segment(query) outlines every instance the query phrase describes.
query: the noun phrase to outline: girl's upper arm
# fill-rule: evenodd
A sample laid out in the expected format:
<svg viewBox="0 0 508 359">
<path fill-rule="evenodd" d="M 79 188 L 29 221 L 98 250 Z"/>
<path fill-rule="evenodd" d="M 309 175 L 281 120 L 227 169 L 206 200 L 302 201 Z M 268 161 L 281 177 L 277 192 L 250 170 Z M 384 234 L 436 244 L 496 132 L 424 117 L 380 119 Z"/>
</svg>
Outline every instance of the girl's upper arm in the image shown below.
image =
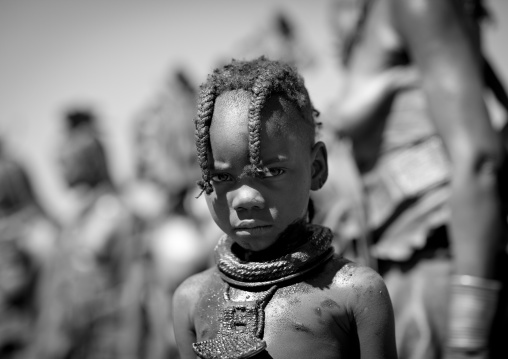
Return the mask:
<svg viewBox="0 0 508 359">
<path fill-rule="evenodd" d="M 196 342 L 196 337 L 193 319 L 193 314 L 196 295 L 195 296 L 196 288 L 191 281 L 187 280 L 180 285 L 175 292 L 173 298 L 173 323 L 176 342 L 178 346 L 181 359 L 195 359 L 196 355 L 192 348 L 192 344 Z"/>
<path fill-rule="evenodd" d="M 356 276 L 357 281 L 354 288 L 356 300 L 352 303 L 355 320 L 358 332 L 361 356 L 362 359 L 396 359 L 397 357 L 395 338 L 395 329 L 393 308 L 389 294 L 385 284 L 381 276 L 371 268 L 365 267 L 358 269 Z"/>
</svg>

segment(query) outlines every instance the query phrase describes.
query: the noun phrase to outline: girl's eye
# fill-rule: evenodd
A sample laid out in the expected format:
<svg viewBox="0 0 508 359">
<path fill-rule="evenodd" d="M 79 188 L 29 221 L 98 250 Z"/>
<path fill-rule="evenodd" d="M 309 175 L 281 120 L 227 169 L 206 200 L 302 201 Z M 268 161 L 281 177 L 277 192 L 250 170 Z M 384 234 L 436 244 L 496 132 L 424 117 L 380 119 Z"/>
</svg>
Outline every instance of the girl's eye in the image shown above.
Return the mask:
<svg viewBox="0 0 508 359">
<path fill-rule="evenodd" d="M 232 176 L 226 173 L 218 173 L 220 174 L 216 174 L 211 177 L 212 181 L 217 182 L 223 182 L 230 181 L 232 180 Z"/>
<path fill-rule="evenodd" d="M 263 172 L 263 176 L 266 177 L 275 177 L 281 175 L 285 173 L 285 170 L 281 168 L 265 168 Z"/>
</svg>

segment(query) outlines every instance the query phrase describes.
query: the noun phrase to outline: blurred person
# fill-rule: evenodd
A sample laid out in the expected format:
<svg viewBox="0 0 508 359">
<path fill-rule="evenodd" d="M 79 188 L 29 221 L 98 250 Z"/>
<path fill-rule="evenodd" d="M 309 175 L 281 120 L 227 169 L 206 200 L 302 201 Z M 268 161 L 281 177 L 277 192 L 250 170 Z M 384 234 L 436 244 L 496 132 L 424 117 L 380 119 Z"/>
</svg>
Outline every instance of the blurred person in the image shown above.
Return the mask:
<svg viewBox="0 0 508 359">
<path fill-rule="evenodd" d="M 0 357 L 5 359 L 16 358 L 25 358 L 36 335 L 34 328 L 38 312 L 37 280 L 39 274 L 35 265 L 35 260 L 29 255 L 27 250 L 21 246 L 15 238 L 9 238 L 11 234 L 2 229 L 0 244 Z"/>
<path fill-rule="evenodd" d="M 181 69 L 177 69 L 170 76 L 162 92 L 141 118 L 137 130 L 138 180 L 152 186 L 158 198 L 157 210 L 146 215 L 140 214 L 141 217 L 147 217 L 147 223 L 151 221 L 154 235 L 152 244 L 157 247 L 161 245 L 167 248 L 153 249 L 157 256 L 165 252 L 174 256 L 175 268 L 163 270 L 168 276 L 175 276 L 164 280 L 167 284 L 177 282 L 189 274 L 178 274 L 179 271 L 195 271 L 191 268 L 185 269 L 182 265 L 201 262 L 208 253 L 201 253 L 205 250 L 211 251 L 215 240 L 213 230 L 208 224 L 213 222 L 209 216 L 203 216 L 204 211 L 200 208 L 207 205 L 203 202 L 194 200 L 197 195 L 195 183 L 199 178 L 200 174 L 195 154 L 193 125 L 188 122 L 194 117 L 194 109 L 197 98 L 197 88 L 191 81 L 189 73 Z M 162 232 L 174 226 L 186 232 L 189 240 L 181 241 L 175 236 L 160 240 L 154 239 L 167 237 Z M 172 261 L 161 260 L 160 266 L 169 266 Z M 201 267 L 202 263 L 196 264 Z"/>
<path fill-rule="evenodd" d="M 34 329 L 40 310 L 39 304 L 41 280 L 54 251 L 58 234 L 58 226 L 56 222 L 40 204 L 37 198 L 28 172 L 20 163 L 0 149 L 0 357 L 4 359 L 25 358 L 30 354 L 37 333 Z"/>
<path fill-rule="evenodd" d="M 0 141 L 0 207 L 1 229 L 5 229 L 10 233 L 16 233 L 16 237 L 21 246 L 35 261 L 38 267 L 44 265 L 51 257 L 56 244 L 59 228 L 59 223 L 47 210 L 41 203 L 36 193 L 31 175 L 25 166 L 5 149 Z"/>
<path fill-rule="evenodd" d="M 137 161 L 137 177 L 134 185 L 130 186 L 131 205 L 142 220 L 143 226 L 142 232 L 145 255 L 145 262 L 141 270 L 145 283 L 145 291 L 143 312 L 151 329 L 147 339 L 147 358 L 175 357 L 177 353 L 173 331 L 171 306 L 173 293 L 177 286 L 189 276 L 211 265 L 213 248 L 219 236 L 219 231 L 209 215 L 204 201 L 194 199 L 197 195 L 195 184 L 201 174 L 195 156 L 193 119 L 195 105 L 197 98 L 197 90 L 190 78 L 190 74 L 182 69 L 176 69 L 171 73 L 162 90 L 152 103 L 142 112 L 135 129 Z"/>
<path fill-rule="evenodd" d="M 315 68 L 318 63 L 319 57 L 312 51 L 310 43 L 306 42 L 299 29 L 298 24 L 293 20 L 289 14 L 283 11 L 278 11 L 273 14 L 266 23 L 264 23 L 251 34 L 242 39 L 239 44 L 235 46 L 234 52 L 236 57 L 251 59 L 263 55 L 275 59 L 289 63 L 303 70 Z"/>
<path fill-rule="evenodd" d="M 505 270 L 501 269 L 506 245 L 506 224 L 500 192 L 502 170 L 506 160 L 500 135 L 493 127 L 484 99 L 485 85 L 498 94 L 492 84 L 492 68 L 482 55 L 480 26 L 487 13 L 482 0 L 335 0 L 332 13 L 336 34 L 339 38 L 345 79 L 342 97 L 337 103 L 337 117 L 332 124 L 337 136 L 351 140 L 352 151 L 364 189 L 363 193 L 372 243 L 371 252 L 392 296 L 396 318 L 398 351 L 401 358 L 505 358 L 507 354 L 502 341 L 506 334 L 506 325 L 502 322 L 506 313 Z"/>
<path fill-rule="evenodd" d="M 319 114 L 323 124 L 322 139 L 327 145 L 329 163 L 334 165 L 329 167 L 329 179 L 320 191 L 311 193 L 311 198 L 314 204 L 314 222 L 330 228 L 334 236 L 333 243 L 336 252 L 363 265 L 367 265 L 376 269 L 376 262 L 369 253 L 368 230 L 363 205 L 362 185 L 359 177 L 357 168 L 348 143 L 342 139 L 337 139 L 332 131 L 327 131 L 328 123 L 333 120 L 334 109 L 331 105 Z"/>
<path fill-rule="evenodd" d="M 106 151 L 97 130 L 95 113 L 88 109 L 70 109 L 65 115 L 65 138 L 59 153 L 63 176 L 71 191 L 77 195 L 79 209 L 76 217 L 69 221 L 63 231 L 59 250 L 54 259 L 50 274 L 45 280 L 43 303 L 44 315 L 38 324 L 41 335 L 38 339 L 36 358 L 137 358 L 141 324 L 135 310 L 139 301 L 139 283 L 134 276 L 134 264 L 139 253 L 139 240 L 135 234 L 136 221 L 126 205 L 110 176 Z"/>
<path fill-rule="evenodd" d="M 190 186 L 196 177 L 198 172 L 194 157 L 194 149 L 192 145 L 194 130 L 184 119 L 193 118 L 192 109 L 196 101 L 196 87 L 193 83 L 188 72 L 182 69 L 176 69 L 169 76 L 163 88 L 154 100 L 140 116 L 135 129 L 136 162 L 138 177 L 159 185 L 164 188 L 168 195 L 172 207 L 181 207 L 180 194 L 179 192 Z"/>
</svg>

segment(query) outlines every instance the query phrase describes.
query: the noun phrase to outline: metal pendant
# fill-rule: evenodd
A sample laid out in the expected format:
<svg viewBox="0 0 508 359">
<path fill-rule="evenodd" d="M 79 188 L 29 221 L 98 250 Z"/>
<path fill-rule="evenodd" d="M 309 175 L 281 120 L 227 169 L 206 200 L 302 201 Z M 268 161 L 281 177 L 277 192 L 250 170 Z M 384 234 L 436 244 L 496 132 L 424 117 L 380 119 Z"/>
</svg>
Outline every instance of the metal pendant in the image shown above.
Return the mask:
<svg viewBox="0 0 508 359">
<path fill-rule="evenodd" d="M 203 359 L 237 359 L 250 358 L 264 350 L 266 347 L 266 343 L 262 338 L 264 327 L 264 309 L 275 292 L 277 288 L 275 285 L 265 292 L 260 299 L 249 301 L 231 301 L 229 293 L 229 286 L 227 283 L 224 294 L 225 300 L 225 304 L 219 319 L 219 333 L 215 338 L 199 342 L 193 344 L 193 349 L 198 356 Z"/>
</svg>

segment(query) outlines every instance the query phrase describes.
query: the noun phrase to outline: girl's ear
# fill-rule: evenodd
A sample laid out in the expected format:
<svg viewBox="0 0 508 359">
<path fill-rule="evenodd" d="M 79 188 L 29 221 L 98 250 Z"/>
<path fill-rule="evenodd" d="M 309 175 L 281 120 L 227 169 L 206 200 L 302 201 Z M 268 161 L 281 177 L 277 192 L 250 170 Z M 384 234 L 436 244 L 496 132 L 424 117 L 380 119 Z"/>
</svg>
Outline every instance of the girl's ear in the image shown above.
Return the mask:
<svg viewBox="0 0 508 359">
<path fill-rule="evenodd" d="M 311 181 L 311 190 L 316 190 L 320 189 L 324 185 L 326 181 L 328 176 L 327 153 L 326 147 L 323 142 L 319 141 L 313 146 L 311 155 L 312 160 Z"/>
</svg>

